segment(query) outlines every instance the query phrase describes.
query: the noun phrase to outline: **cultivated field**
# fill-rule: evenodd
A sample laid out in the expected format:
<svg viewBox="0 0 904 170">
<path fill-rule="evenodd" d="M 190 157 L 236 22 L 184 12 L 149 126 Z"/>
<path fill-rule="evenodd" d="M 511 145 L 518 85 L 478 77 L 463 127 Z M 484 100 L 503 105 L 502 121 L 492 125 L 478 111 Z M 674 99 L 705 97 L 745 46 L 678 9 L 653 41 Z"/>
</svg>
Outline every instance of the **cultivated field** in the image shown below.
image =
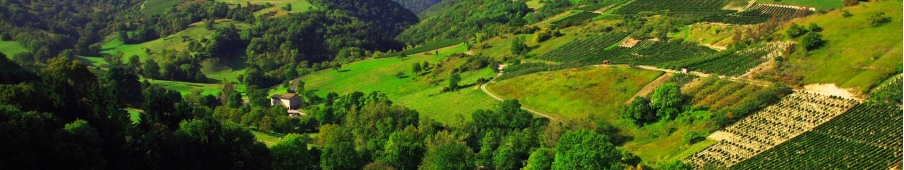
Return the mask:
<svg viewBox="0 0 904 170">
<path fill-rule="evenodd" d="M 858 103 L 854 100 L 803 92 L 797 92 L 783 98 L 779 103 L 768 107 L 708 136 L 712 140 L 719 140 L 719 142 L 685 160 L 687 162 L 692 164 L 697 168 L 719 168 L 730 167 L 738 163 L 770 149 L 775 146 L 806 132 L 822 124 L 843 113 Z"/>
<path fill-rule="evenodd" d="M 902 116 L 900 107 L 889 105 L 860 104 L 847 112 L 816 128 L 812 131 L 803 134 L 739 164 L 735 165 L 732 169 L 780 169 L 784 167 L 818 167 L 822 169 L 887 169 L 902 159 Z"/>
</svg>

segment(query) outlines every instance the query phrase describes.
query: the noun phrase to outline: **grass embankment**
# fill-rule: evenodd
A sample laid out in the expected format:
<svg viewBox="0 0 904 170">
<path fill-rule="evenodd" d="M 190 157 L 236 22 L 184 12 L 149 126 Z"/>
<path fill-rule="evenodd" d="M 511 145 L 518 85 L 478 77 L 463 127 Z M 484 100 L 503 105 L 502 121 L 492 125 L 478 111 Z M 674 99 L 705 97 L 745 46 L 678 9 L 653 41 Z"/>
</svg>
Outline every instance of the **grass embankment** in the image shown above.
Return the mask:
<svg viewBox="0 0 904 170">
<path fill-rule="evenodd" d="M 269 135 L 265 133 L 253 130 L 251 130 L 252 134 L 254 135 L 257 140 L 263 143 L 267 146 L 269 147 L 274 145 L 280 141 L 280 138 L 273 136 Z"/>
<path fill-rule="evenodd" d="M 394 58 L 372 59 L 353 63 L 343 66 L 340 71 L 332 70 L 325 70 L 313 73 L 304 77 L 305 89 L 314 90 L 320 96 L 324 96 L 330 92 L 335 92 L 341 95 L 357 91 L 365 92 L 380 91 L 386 94 L 393 102 L 410 108 L 419 111 L 422 116 L 427 116 L 445 124 L 455 125 L 459 116 L 466 120 L 470 119 L 470 114 L 479 109 L 491 109 L 497 101 L 488 96 L 482 94 L 479 88 L 475 83 L 479 78 L 491 78 L 495 75 L 491 69 L 482 69 L 478 71 L 468 71 L 460 74 L 462 78 L 461 85 L 476 85 L 466 87 L 456 92 L 441 93 L 442 89 L 448 85 L 447 77 L 451 74 L 451 68 L 440 73 L 433 79 L 429 73 L 414 77 L 411 69 L 413 64 L 427 62 L 435 64 L 448 59 L 447 65 L 459 65 L 465 63 L 462 58 L 451 59 L 447 56 L 454 53 L 463 53 L 465 49 L 462 44 L 438 50 L 441 55 L 434 55 L 414 54 L 404 59 Z M 280 87 L 270 92 L 284 93 L 285 89 Z M 409 77 L 400 78 L 395 77 L 400 71 Z"/>
<path fill-rule="evenodd" d="M 12 59 L 13 55 L 24 52 L 28 51 L 26 48 L 16 41 L 0 41 L 0 53 L 4 53 L 7 57 L 8 58 Z"/>
<path fill-rule="evenodd" d="M 787 62 L 788 69 L 792 75 L 803 77 L 801 84 L 822 83 L 833 83 L 842 88 L 849 88 L 859 93 L 864 94 L 874 86 L 891 76 L 901 71 L 902 55 L 902 1 L 886 1 L 882 2 L 863 3 L 859 6 L 844 8 L 854 15 L 846 18 L 842 16 L 842 11 L 838 10 L 827 13 L 794 20 L 793 22 L 804 26 L 815 23 L 823 27 L 822 36 L 826 41 L 826 46 L 809 52 L 799 47 L 789 58 Z M 872 27 L 868 18 L 880 12 L 885 13 L 885 16 L 890 17 L 890 22 L 876 27 Z M 786 24 L 784 29 L 777 31 L 782 35 L 791 24 Z"/>
</svg>

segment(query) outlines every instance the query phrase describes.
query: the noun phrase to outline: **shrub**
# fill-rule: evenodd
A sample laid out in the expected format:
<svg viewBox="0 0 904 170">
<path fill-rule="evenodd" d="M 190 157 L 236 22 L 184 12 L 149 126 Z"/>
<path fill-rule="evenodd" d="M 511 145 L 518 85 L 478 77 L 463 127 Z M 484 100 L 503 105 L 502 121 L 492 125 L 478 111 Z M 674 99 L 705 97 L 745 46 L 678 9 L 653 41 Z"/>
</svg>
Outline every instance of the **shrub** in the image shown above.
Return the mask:
<svg viewBox="0 0 904 170">
<path fill-rule="evenodd" d="M 815 32 L 810 32 L 805 35 L 802 41 L 802 45 L 808 50 L 812 50 L 817 49 L 823 46 L 825 42 L 820 34 Z"/>
<path fill-rule="evenodd" d="M 807 33 L 808 31 L 806 28 L 802 26 L 795 23 L 793 23 L 791 27 L 786 31 L 787 34 L 793 38 L 796 38 Z"/>
<path fill-rule="evenodd" d="M 880 12 L 875 14 L 874 15 L 869 17 L 868 19 L 870 22 L 871 26 L 875 27 L 880 26 L 891 21 L 891 18 L 886 16 L 884 12 Z"/>
<path fill-rule="evenodd" d="M 853 14 L 846 10 L 843 10 L 843 12 L 842 16 L 846 18 L 853 16 Z"/>
</svg>

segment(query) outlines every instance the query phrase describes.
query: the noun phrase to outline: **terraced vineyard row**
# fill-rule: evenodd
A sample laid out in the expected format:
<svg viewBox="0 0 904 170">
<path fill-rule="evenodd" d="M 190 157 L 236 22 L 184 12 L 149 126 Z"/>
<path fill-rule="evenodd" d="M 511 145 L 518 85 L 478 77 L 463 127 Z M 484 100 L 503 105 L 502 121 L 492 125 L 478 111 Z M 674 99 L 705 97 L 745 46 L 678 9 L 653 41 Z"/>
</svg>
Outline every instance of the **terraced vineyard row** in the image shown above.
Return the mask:
<svg viewBox="0 0 904 170">
<path fill-rule="evenodd" d="M 403 54 L 409 55 L 426 52 L 437 49 L 452 46 L 464 42 L 460 39 L 449 39 L 447 40 L 439 41 L 425 44 L 417 47 L 402 51 L 398 52 L 388 53 L 380 57 L 397 57 Z"/>
<path fill-rule="evenodd" d="M 625 6 L 615 13 L 622 14 L 636 14 L 645 11 L 668 11 L 669 13 L 688 14 L 725 14 L 733 12 L 733 11 L 721 9 L 727 4 L 727 0 L 637 0 Z"/>
<path fill-rule="evenodd" d="M 606 53 L 606 48 L 611 45 L 617 43 L 625 38 L 629 34 L 618 32 L 592 36 L 585 38 L 575 40 L 539 57 L 540 59 L 559 62 L 577 62 L 588 57 L 598 57 L 598 56 Z"/>
<path fill-rule="evenodd" d="M 887 169 L 902 159 L 902 118 L 901 109 L 893 105 L 862 104 L 841 115 L 809 132 L 792 139 L 750 159 L 736 165 L 731 169 L 785 169 L 789 167 L 817 167 L 821 169 Z"/>
<path fill-rule="evenodd" d="M 550 22 L 551 25 L 559 26 L 560 27 L 564 27 L 583 24 L 588 22 L 595 17 L 599 16 L 600 15 L 595 13 L 584 11 L 573 11 L 577 13 L 561 19 L 554 21 Z"/>
<path fill-rule="evenodd" d="M 768 4 L 757 4 L 746 10 L 741 12 L 706 16 L 702 20 L 706 22 L 713 22 L 733 24 L 754 24 L 766 22 L 771 18 L 782 20 L 806 16 L 813 12 L 805 8 L 784 5 Z"/>
<path fill-rule="evenodd" d="M 729 167 L 770 149 L 775 146 L 806 132 L 822 124 L 843 113 L 858 103 L 855 100 L 804 92 L 796 92 L 785 97 L 779 102 L 747 117 L 713 134 L 710 138 L 720 138 L 718 143 L 684 160 L 692 164 L 696 168 L 722 168 Z"/>
</svg>

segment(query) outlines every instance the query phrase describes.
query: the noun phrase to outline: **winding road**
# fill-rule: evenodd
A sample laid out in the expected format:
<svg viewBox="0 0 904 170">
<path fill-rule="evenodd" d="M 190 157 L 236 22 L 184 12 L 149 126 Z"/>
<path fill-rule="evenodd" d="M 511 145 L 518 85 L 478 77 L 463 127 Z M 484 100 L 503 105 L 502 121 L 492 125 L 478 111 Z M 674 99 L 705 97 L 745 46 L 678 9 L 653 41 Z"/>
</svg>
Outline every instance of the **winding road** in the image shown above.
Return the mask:
<svg viewBox="0 0 904 170">
<path fill-rule="evenodd" d="M 495 79 L 502 75 L 502 71 L 507 64 L 500 64 L 498 68 L 499 72 L 495 77 L 486 83 L 480 85 L 480 89 L 486 94 L 495 99 L 501 101 L 505 100 L 493 94 L 486 89 L 486 85 L 490 83 L 495 81 Z M 523 109 L 527 111 L 540 116 L 545 117 L 551 120 L 559 121 L 562 122 L 556 118 L 550 116 L 546 114 L 533 110 L 522 105 L 521 109 Z"/>
</svg>

